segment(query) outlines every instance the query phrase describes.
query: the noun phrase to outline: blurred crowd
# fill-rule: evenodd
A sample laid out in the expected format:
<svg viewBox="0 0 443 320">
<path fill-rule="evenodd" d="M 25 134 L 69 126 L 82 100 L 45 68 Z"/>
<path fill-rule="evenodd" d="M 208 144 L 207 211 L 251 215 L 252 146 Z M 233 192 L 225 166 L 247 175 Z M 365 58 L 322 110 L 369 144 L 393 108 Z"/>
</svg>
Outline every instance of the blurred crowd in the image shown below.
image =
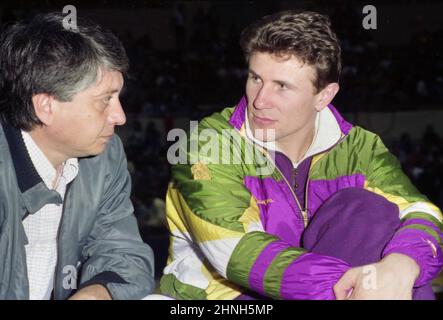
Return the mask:
<svg viewBox="0 0 443 320">
<path fill-rule="evenodd" d="M 194 13 L 189 29 L 184 23 L 186 11 L 183 4 L 175 7 L 171 13 L 170 24 L 174 34 L 175 44 L 173 48 L 165 52 L 156 50 L 147 34 L 137 40 L 130 34 L 120 35 L 130 56 L 132 67 L 132 79 L 128 81 L 128 95 L 124 96 L 126 110 L 144 116 L 162 116 L 166 114 L 199 118 L 225 106 L 234 104 L 243 93 L 246 76 L 246 65 L 238 43 L 240 33 L 244 25 L 233 23 L 226 29 L 226 22 L 222 27 L 220 20 L 228 18 L 223 16 L 213 7 L 201 8 Z M 336 7 L 330 14 L 332 22 L 341 42 L 343 63 L 341 82 L 342 88 L 334 102 L 344 111 L 355 109 L 373 111 L 387 111 L 413 109 L 424 105 L 434 109 L 443 102 L 443 42 L 434 40 L 443 38 L 443 28 L 432 32 L 420 26 L 420 20 L 408 44 L 392 46 L 381 45 L 370 32 L 362 32 L 361 23 L 361 12 L 349 5 Z"/>
<path fill-rule="evenodd" d="M 148 34 L 136 40 L 129 33 L 121 36 L 127 50 L 132 66 L 131 78 L 127 82 L 127 91 L 132 93 L 124 97 L 125 106 L 128 112 L 133 112 L 142 116 L 163 116 L 169 113 L 175 117 L 183 116 L 195 118 L 199 118 L 222 105 L 231 105 L 242 94 L 246 73 L 244 60 L 238 44 L 239 30 L 233 25 L 231 30 L 221 32 L 220 18 L 215 11 L 199 9 L 193 18 L 192 29 L 188 31 L 183 24 L 184 9 L 179 4 L 171 18 L 174 33 L 175 47 L 167 52 L 154 49 Z M 204 106 L 210 106 L 208 111 Z"/>
<path fill-rule="evenodd" d="M 423 194 L 427 195 L 430 200 L 440 208 L 443 208 L 443 139 L 437 134 L 432 126 L 428 126 L 420 139 L 414 141 L 408 133 L 404 133 L 395 141 L 391 144 L 390 149 L 398 158 L 405 172 L 415 185 Z"/>
<path fill-rule="evenodd" d="M 140 119 L 161 119 L 164 133 L 174 128 L 174 121 L 182 116 L 196 121 L 226 106 L 233 106 L 243 94 L 246 75 L 246 64 L 238 43 L 241 30 L 251 21 L 244 21 L 243 25 L 216 9 L 217 2 L 197 8 L 190 17 L 185 2 L 178 2 L 170 7 L 169 24 L 173 39 L 173 46 L 167 50 L 157 50 L 148 33 L 137 37 L 127 31 L 118 30 L 118 25 L 113 28 L 124 44 L 131 62 L 131 68 L 121 99 L 129 119 L 127 133 L 124 142 L 133 183 L 133 201 L 142 232 L 146 231 L 152 242 L 155 235 L 165 238 L 165 193 L 170 177 L 170 167 L 166 158 L 168 144 L 153 122 L 144 123 Z M 331 6 L 329 14 L 334 28 L 341 42 L 343 66 L 339 93 L 334 102 L 341 112 L 360 111 L 395 111 L 440 108 L 443 102 L 443 41 L 434 41 L 443 38 L 443 28 L 431 30 L 422 27 L 422 17 L 413 22 L 414 33 L 406 44 L 392 46 L 384 45 L 374 39 L 373 32 L 362 32 L 361 21 L 361 7 L 343 1 L 343 5 Z M 418 188 L 439 206 L 443 207 L 443 149 L 442 140 L 432 127 L 428 127 L 421 140 L 414 142 L 406 132 L 389 146 L 391 151 L 397 155 L 405 171 Z M 13 21 L 15 17 L 4 11 L 2 22 Z M 165 245 L 165 241 L 157 245 L 150 242 L 154 249 Z M 156 253 L 163 253 L 167 250 L 158 249 Z M 166 257 L 159 257 L 160 265 Z M 39 2 L 34 2 L 35 9 L 39 6 Z M 279 9 L 277 4 L 275 0 L 275 9 Z M 321 7 L 322 0 L 316 4 Z"/>
</svg>

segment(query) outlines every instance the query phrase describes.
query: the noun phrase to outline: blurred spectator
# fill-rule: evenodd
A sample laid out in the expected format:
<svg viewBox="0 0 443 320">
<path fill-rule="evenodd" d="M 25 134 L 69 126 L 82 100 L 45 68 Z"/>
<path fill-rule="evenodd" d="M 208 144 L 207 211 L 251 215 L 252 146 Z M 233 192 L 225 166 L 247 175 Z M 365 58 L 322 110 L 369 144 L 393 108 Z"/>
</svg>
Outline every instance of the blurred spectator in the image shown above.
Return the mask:
<svg viewBox="0 0 443 320">
<path fill-rule="evenodd" d="M 421 139 L 417 141 L 413 141 L 407 133 L 402 134 L 400 138 L 392 143 L 391 148 L 392 152 L 397 156 L 405 172 L 421 192 L 427 195 L 431 201 L 441 208 L 443 207 L 443 147 L 441 137 L 437 134 L 432 126 L 428 125 Z"/>
</svg>

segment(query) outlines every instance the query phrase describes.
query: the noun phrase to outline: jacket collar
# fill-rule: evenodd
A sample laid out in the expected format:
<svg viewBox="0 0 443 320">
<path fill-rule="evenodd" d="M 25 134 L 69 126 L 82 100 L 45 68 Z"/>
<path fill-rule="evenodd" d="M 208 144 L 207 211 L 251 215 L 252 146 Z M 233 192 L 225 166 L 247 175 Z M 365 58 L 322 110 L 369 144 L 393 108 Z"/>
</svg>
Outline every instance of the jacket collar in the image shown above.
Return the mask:
<svg viewBox="0 0 443 320">
<path fill-rule="evenodd" d="M 20 130 L 3 123 L 0 126 L 3 130 L 9 147 L 9 153 L 14 167 L 19 189 L 27 211 L 31 214 L 35 213 L 45 205 L 50 203 L 55 204 L 61 204 L 62 202 L 61 196 L 55 191 L 48 188 L 45 184 L 35 168 L 29 155 L 22 137 Z"/>
<path fill-rule="evenodd" d="M 316 121 L 316 132 L 314 140 L 306 154 L 304 159 L 323 152 L 334 146 L 341 138 L 343 136 L 348 134 L 352 128 L 352 124 L 346 121 L 339 113 L 331 103 L 328 106 L 318 113 Z M 258 141 L 252 137 L 251 133 L 248 134 L 248 126 L 246 112 L 247 104 L 247 100 L 246 96 L 243 96 L 235 108 L 228 122 L 237 130 L 249 139 L 255 141 L 253 142 L 267 149 L 268 149 L 268 145 L 260 141 Z M 279 151 L 277 147 L 275 151 Z"/>
</svg>

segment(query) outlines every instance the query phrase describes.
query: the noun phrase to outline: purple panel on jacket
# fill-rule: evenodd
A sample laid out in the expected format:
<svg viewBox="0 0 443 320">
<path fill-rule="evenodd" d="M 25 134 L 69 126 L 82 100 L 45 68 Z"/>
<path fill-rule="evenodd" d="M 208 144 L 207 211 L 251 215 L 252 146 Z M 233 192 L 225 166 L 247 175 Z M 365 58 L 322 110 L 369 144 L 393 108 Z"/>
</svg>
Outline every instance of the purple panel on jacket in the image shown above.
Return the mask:
<svg viewBox="0 0 443 320">
<path fill-rule="evenodd" d="M 341 131 L 342 131 L 343 134 L 347 135 L 352 128 L 352 124 L 351 124 L 345 120 L 344 119 L 332 104 L 329 104 L 328 107 L 332 112 L 338 123 Z"/>
<path fill-rule="evenodd" d="M 280 294 L 283 299 L 310 300 L 314 299 L 319 300 L 335 300 L 335 296 L 333 291 L 333 287 L 350 267 L 346 262 L 334 257 L 312 253 L 305 253 L 293 262 L 285 269 L 281 282 Z"/>
<path fill-rule="evenodd" d="M 252 290 L 261 294 L 265 294 L 264 287 L 264 277 L 267 270 L 269 266 L 272 262 L 275 257 L 283 251 L 288 248 L 290 248 L 289 244 L 281 241 L 275 241 L 266 246 L 266 247 L 261 253 L 258 257 L 250 271 L 249 278 L 249 283 Z"/>
<path fill-rule="evenodd" d="M 244 180 L 245 187 L 251 192 L 252 196 L 256 199 L 258 207 L 260 211 L 260 218 L 266 232 L 276 236 L 293 246 L 300 246 L 300 238 L 304 228 L 303 221 L 301 217 L 301 213 L 298 208 L 289 187 L 283 180 L 278 182 L 271 178 L 262 178 L 246 176 Z"/>
<path fill-rule="evenodd" d="M 308 195 L 309 201 L 308 205 L 309 213 L 313 216 L 318 209 L 331 195 L 335 194 L 339 190 L 352 187 L 363 188 L 364 186 L 365 179 L 364 175 L 360 174 L 355 174 L 348 176 L 342 176 L 332 180 L 317 180 L 309 181 L 309 186 Z"/>
<path fill-rule="evenodd" d="M 399 253 L 407 255 L 416 261 L 420 268 L 420 274 L 415 283 L 415 287 L 420 287 L 428 283 L 437 276 L 441 272 L 443 261 L 443 255 L 439 244 L 434 237 L 425 231 L 414 229 L 403 229 L 398 232 L 384 249 L 383 256 L 385 256 L 391 253 Z"/>
<path fill-rule="evenodd" d="M 312 156 L 302 161 L 295 170 L 291 161 L 287 156 L 280 152 L 275 152 L 275 162 L 278 167 L 282 173 L 288 181 L 292 189 L 295 193 L 299 201 L 302 208 L 304 209 L 305 205 L 305 192 L 306 182 L 308 175 L 312 158 Z"/>
<path fill-rule="evenodd" d="M 438 234 L 442 241 L 443 239 L 443 234 L 437 226 L 430 222 L 424 219 L 418 218 L 414 218 L 416 219 L 410 219 L 402 223 L 401 228 L 402 228 L 409 225 L 417 224 L 424 225 L 432 229 Z"/>
<path fill-rule="evenodd" d="M 246 109 L 247 105 L 247 101 L 246 96 L 243 96 L 239 102 L 234 110 L 234 111 L 230 118 L 229 122 L 232 126 L 238 130 L 240 130 L 245 120 Z"/>
</svg>

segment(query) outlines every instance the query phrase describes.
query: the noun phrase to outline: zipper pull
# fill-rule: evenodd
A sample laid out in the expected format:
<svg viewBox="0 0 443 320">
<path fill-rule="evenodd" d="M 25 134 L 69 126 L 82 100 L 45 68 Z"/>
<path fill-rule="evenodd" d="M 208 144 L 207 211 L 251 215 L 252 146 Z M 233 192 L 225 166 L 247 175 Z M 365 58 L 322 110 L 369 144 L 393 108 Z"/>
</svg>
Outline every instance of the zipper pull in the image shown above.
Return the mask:
<svg viewBox="0 0 443 320">
<path fill-rule="evenodd" d="M 308 214 L 307 210 L 302 210 L 302 211 L 304 226 L 307 227 L 308 223 Z"/>
</svg>

